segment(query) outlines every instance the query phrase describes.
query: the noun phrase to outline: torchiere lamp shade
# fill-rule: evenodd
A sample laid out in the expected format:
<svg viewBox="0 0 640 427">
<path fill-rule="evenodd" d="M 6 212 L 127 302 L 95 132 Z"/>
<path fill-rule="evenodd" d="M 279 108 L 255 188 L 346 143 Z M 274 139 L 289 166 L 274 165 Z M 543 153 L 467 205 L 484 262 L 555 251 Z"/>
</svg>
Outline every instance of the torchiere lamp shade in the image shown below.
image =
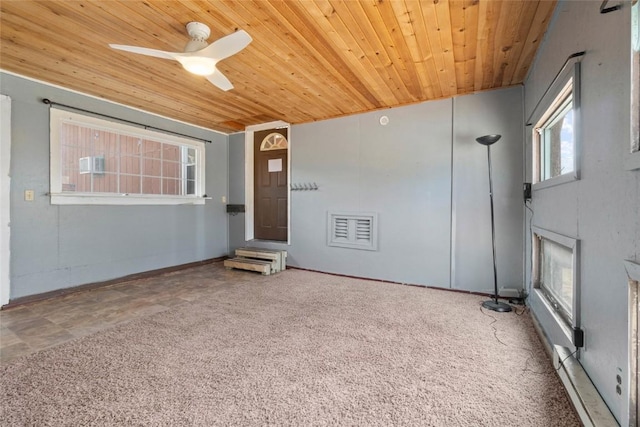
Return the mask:
<svg viewBox="0 0 640 427">
<path fill-rule="evenodd" d="M 487 135 L 476 138 L 476 141 L 481 144 L 487 146 L 491 145 L 498 141 L 501 137 L 501 135 L 497 134 L 490 134 L 492 135 Z"/>
</svg>

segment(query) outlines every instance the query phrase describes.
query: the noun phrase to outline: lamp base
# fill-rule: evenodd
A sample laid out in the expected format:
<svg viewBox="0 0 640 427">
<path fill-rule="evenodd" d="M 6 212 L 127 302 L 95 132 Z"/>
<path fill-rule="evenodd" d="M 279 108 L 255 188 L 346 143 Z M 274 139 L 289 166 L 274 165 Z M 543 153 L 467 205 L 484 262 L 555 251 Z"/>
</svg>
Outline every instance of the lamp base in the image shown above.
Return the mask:
<svg viewBox="0 0 640 427">
<path fill-rule="evenodd" d="M 493 311 L 500 312 L 508 312 L 512 311 L 512 307 L 508 304 L 502 302 L 491 300 L 482 303 L 483 307 Z"/>
</svg>

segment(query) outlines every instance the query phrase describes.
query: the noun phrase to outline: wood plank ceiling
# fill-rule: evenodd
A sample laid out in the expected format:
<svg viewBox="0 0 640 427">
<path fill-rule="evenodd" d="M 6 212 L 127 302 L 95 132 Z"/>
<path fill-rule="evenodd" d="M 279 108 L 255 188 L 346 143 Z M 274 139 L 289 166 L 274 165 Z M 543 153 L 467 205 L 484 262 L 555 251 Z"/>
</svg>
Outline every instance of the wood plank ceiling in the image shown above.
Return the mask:
<svg viewBox="0 0 640 427">
<path fill-rule="evenodd" d="M 5 1 L 0 2 L 0 69 L 12 72 L 222 132 L 242 130 L 245 126 L 277 120 L 296 124 L 518 84 L 522 84 L 555 7 L 555 1 L 513 0 L 312 0 L 127 1 Z M 243 28 L 253 37 L 253 42 L 243 51 L 217 64 L 236 88 L 224 93 L 201 77 L 187 73 L 178 62 L 113 50 L 108 43 L 143 46 L 167 51 L 182 51 L 188 39 L 184 25 L 194 20 L 211 26 L 209 42 Z"/>
</svg>

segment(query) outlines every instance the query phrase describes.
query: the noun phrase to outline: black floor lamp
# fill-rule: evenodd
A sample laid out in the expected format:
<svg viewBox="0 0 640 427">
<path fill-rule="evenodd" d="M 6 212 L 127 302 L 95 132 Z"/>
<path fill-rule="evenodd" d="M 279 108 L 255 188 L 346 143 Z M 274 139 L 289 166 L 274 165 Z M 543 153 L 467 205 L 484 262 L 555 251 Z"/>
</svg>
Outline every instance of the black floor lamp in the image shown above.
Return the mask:
<svg viewBox="0 0 640 427">
<path fill-rule="evenodd" d="M 498 301 L 498 289 L 497 278 L 496 255 L 495 230 L 493 197 L 492 180 L 492 172 L 491 163 L 490 146 L 496 142 L 501 138 L 501 135 L 495 134 L 475 138 L 477 142 L 487 147 L 489 180 L 489 190 L 491 210 L 492 243 L 493 253 L 494 294 L 492 300 L 483 302 L 482 306 L 488 309 L 499 312 L 508 312 L 512 311 L 512 307 L 508 304 Z"/>
</svg>

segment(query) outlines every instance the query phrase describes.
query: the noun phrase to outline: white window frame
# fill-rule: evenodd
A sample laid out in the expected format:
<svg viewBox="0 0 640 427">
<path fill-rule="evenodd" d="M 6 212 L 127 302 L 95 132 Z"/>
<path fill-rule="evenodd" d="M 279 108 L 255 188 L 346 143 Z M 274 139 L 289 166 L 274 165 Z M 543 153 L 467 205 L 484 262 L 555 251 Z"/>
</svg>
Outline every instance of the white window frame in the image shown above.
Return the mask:
<svg viewBox="0 0 640 427">
<path fill-rule="evenodd" d="M 193 140 L 137 127 L 123 123 L 105 120 L 100 118 L 56 108 L 51 108 L 50 113 L 50 190 L 51 204 L 64 205 L 168 205 L 191 204 L 205 204 L 205 147 L 203 142 Z M 182 147 L 196 149 L 196 160 L 195 195 L 168 195 L 88 192 L 62 192 L 62 183 L 60 127 L 62 123 L 71 123 L 82 126 L 89 126 L 107 131 Z"/>
<path fill-rule="evenodd" d="M 640 85 L 639 81 L 640 77 L 640 67 L 638 64 L 638 56 L 640 56 L 640 2 L 637 2 L 631 6 L 631 20 L 630 24 L 631 34 L 631 50 L 630 54 L 631 68 L 631 81 L 630 86 L 631 99 L 630 112 L 631 110 L 630 124 L 631 138 L 629 150 L 625 154 L 624 165 L 626 170 L 633 170 L 640 169 Z"/>
<path fill-rule="evenodd" d="M 545 304 L 555 320 L 570 340 L 572 338 L 572 328 L 579 328 L 581 323 L 580 316 L 580 308 L 579 304 L 580 298 L 580 262 L 579 240 L 574 238 L 570 237 L 537 227 L 532 227 L 532 239 L 533 249 L 532 253 L 533 279 L 534 292 L 536 292 L 541 301 Z M 546 292 L 541 288 L 541 261 L 540 246 L 538 238 L 542 238 L 568 248 L 572 251 L 572 267 L 573 271 L 572 284 L 573 288 L 571 314 L 571 320 L 566 318 L 548 297 Z"/>
<path fill-rule="evenodd" d="M 532 130 L 533 168 L 533 190 L 537 190 L 578 180 L 580 179 L 581 128 L 581 120 L 580 71 L 580 62 L 576 62 L 573 66 L 569 67 L 561 74 L 542 100 L 540 113 L 533 120 L 534 125 Z M 573 134 L 574 138 L 573 157 L 573 170 L 564 174 L 541 181 L 541 169 L 543 165 L 543 159 L 541 159 L 541 145 L 543 141 L 541 134 L 543 129 L 550 126 L 553 122 L 553 118 L 557 117 L 559 112 L 566 107 L 565 102 L 569 95 L 572 99 L 570 104 L 573 111 Z"/>
<path fill-rule="evenodd" d="M 12 102 L 10 97 L 0 93 L 0 306 L 8 304 L 10 300 L 11 287 L 10 283 L 11 279 L 10 272 L 10 246 L 11 230 L 10 226 L 11 218 L 11 178 L 10 174 L 11 156 L 11 114 Z"/>
<path fill-rule="evenodd" d="M 640 296 L 640 263 L 629 260 L 624 261 L 626 271 L 628 276 L 628 327 L 629 343 L 628 356 L 629 354 L 628 364 L 629 380 L 628 378 L 629 425 L 634 426 L 640 424 L 640 365 L 639 361 L 640 349 L 640 341 L 638 337 L 640 325 L 640 314 L 638 311 L 638 307 Z"/>
</svg>

